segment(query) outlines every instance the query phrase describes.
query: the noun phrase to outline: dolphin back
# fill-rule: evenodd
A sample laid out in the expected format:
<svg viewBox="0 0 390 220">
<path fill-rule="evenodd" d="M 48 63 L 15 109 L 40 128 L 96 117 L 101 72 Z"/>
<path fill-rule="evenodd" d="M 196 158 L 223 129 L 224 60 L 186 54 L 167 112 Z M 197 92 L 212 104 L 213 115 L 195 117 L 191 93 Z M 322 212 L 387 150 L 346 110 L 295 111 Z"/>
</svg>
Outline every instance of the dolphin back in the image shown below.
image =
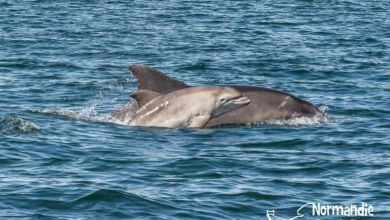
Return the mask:
<svg viewBox="0 0 390 220">
<path fill-rule="evenodd" d="M 170 77 L 160 71 L 150 67 L 140 64 L 134 64 L 129 67 L 129 71 L 136 77 L 139 83 L 138 90 L 149 90 L 155 92 L 164 94 L 173 91 L 189 87 L 189 86 L 184 83 L 180 81 Z"/>
</svg>

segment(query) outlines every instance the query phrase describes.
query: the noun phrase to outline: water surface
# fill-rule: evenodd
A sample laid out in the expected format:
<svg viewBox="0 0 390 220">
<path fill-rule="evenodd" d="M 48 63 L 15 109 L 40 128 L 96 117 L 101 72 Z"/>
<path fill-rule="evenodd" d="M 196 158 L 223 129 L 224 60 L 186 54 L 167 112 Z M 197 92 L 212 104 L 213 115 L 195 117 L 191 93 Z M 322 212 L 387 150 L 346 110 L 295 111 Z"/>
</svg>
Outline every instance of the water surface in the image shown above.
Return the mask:
<svg viewBox="0 0 390 220">
<path fill-rule="evenodd" d="M 45 1 L 0 1 L 0 217 L 6 219 L 266 219 L 266 210 L 276 210 L 276 215 L 286 218 L 295 216 L 297 208 L 309 202 L 346 205 L 365 202 L 373 205 L 375 217 L 367 219 L 388 219 L 390 203 L 390 126 L 389 1 L 278 1 L 270 0 L 257 2 L 193 1 L 68 1 L 64 3 Z M 280 122 L 247 126 L 210 129 L 140 129 L 105 122 L 104 117 L 127 102 L 130 93 L 137 88 L 137 80 L 128 74 L 127 67 L 135 62 L 150 65 L 192 85 L 243 84 L 268 87 L 291 93 L 327 110 L 328 121 L 322 124 L 312 120 Z"/>
</svg>

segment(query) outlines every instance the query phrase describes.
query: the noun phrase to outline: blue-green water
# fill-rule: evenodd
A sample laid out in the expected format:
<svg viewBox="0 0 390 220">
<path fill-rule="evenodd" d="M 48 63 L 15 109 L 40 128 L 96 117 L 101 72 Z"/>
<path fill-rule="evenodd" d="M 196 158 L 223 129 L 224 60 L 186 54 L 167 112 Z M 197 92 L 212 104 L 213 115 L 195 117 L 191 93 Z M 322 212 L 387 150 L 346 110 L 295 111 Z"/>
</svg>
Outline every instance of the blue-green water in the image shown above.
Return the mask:
<svg viewBox="0 0 390 220">
<path fill-rule="evenodd" d="M 266 219 L 266 210 L 275 210 L 276 215 L 286 218 L 294 217 L 297 209 L 308 202 L 348 205 L 364 202 L 374 205 L 374 216 L 366 219 L 390 219 L 390 213 L 390 45 L 390 1 L 281 1 L 264 1 L 109 1 L 65 1 L 0 1 L 0 219 Z M 289 92 L 328 110 L 326 124 L 308 120 L 303 123 L 292 122 L 198 130 L 194 129 L 140 129 L 104 122 L 105 116 L 125 103 L 137 86 L 137 81 L 128 74 L 127 67 L 135 62 L 150 65 L 192 85 L 243 84 L 267 87 Z M 340 219 L 334 216 L 317 219 Z"/>
</svg>

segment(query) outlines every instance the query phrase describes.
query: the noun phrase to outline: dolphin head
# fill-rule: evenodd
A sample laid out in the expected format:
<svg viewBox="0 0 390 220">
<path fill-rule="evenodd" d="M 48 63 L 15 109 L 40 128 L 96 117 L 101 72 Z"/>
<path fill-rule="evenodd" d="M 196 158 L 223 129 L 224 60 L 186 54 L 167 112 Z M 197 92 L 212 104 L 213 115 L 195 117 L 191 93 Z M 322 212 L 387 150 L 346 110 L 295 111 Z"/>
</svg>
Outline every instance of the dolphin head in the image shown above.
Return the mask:
<svg viewBox="0 0 390 220">
<path fill-rule="evenodd" d="M 244 96 L 237 90 L 233 88 L 229 87 L 223 87 L 220 91 L 216 93 L 216 101 L 214 110 L 212 113 L 212 117 L 216 117 L 225 113 L 228 112 L 235 110 L 244 106 L 250 103 L 250 99 Z"/>
</svg>

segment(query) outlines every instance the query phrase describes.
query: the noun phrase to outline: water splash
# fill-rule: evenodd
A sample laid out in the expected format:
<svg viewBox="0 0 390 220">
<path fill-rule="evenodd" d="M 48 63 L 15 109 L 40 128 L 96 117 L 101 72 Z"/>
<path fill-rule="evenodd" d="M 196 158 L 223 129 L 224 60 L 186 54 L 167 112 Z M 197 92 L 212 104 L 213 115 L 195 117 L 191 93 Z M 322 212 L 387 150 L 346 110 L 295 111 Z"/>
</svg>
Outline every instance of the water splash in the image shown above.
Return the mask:
<svg viewBox="0 0 390 220">
<path fill-rule="evenodd" d="M 267 121 L 264 123 L 271 125 L 291 126 L 305 126 L 323 124 L 327 124 L 332 123 L 335 121 L 325 116 L 319 115 L 315 115 L 317 116 L 307 117 L 306 116 L 300 117 L 296 117 L 288 119 L 276 119 Z"/>
<path fill-rule="evenodd" d="M 88 107 L 83 109 L 79 112 L 66 109 L 53 108 L 49 108 L 40 110 L 37 112 L 52 115 L 61 116 L 78 120 L 83 120 L 99 122 L 105 122 L 104 118 L 106 117 L 98 116 L 97 114 L 93 109 L 89 109 L 92 107 Z"/>
<path fill-rule="evenodd" d="M 328 115 L 326 114 L 330 111 L 330 107 L 326 106 L 327 105 L 323 105 L 319 107 L 318 108 L 323 115 Z"/>
<path fill-rule="evenodd" d="M 7 134 L 24 133 L 24 134 L 33 133 L 38 131 L 41 129 L 34 123 L 16 116 L 10 116 L 0 120 L 0 132 L 3 133 Z"/>
<path fill-rule="evenodd" d="M 130 100 L 120 108 L 112 112 L 103 114 L 99 113 L 107 104 L 110 106 L 116 105 L 118 91 L 123 92 L 126 88 L 130 86 L 130 77 L 126 76 L 119 79 L 112 81 L 108 82 L 107 85 L 97 91 L 98 93 L 92 102 L 92 103 L 85 107 L 79 111 L 74 111 L 66 109 L 60 109 L 56 108 L 52 109 L 44 109 L 39 112 L 45 113 L 68 117 L 79 120 L 85 120 L 99 122 L 105 122 L 123 125 L 127 125 L 134 115 L 138 108 L 138 104 L 134 100 Z"/>
<path fill-rule="evenodd" d="M 321 113 L 313 116 L 308 116 L 296 117 L 288 119 L 275 119 L 267 121 L 264 123 L 271 125 L 294 126 L 306 126 L 310 125 L 327 124 L 336 123 L 337 121 L 333 118 L 328 117 L 327 113 L 331 109 L 327 106 L 320 106 L 319 109 Z"/>
<path fill-rule="evenodd" d="M 105 119 L 106 122 L 109 122 L 122 125 L 127 125 L 134 116 L 139 107 L 136 101 L 132 100 L 131 100 L 117 110 L 113 112 L 108 116 Z"/>
</svg>

